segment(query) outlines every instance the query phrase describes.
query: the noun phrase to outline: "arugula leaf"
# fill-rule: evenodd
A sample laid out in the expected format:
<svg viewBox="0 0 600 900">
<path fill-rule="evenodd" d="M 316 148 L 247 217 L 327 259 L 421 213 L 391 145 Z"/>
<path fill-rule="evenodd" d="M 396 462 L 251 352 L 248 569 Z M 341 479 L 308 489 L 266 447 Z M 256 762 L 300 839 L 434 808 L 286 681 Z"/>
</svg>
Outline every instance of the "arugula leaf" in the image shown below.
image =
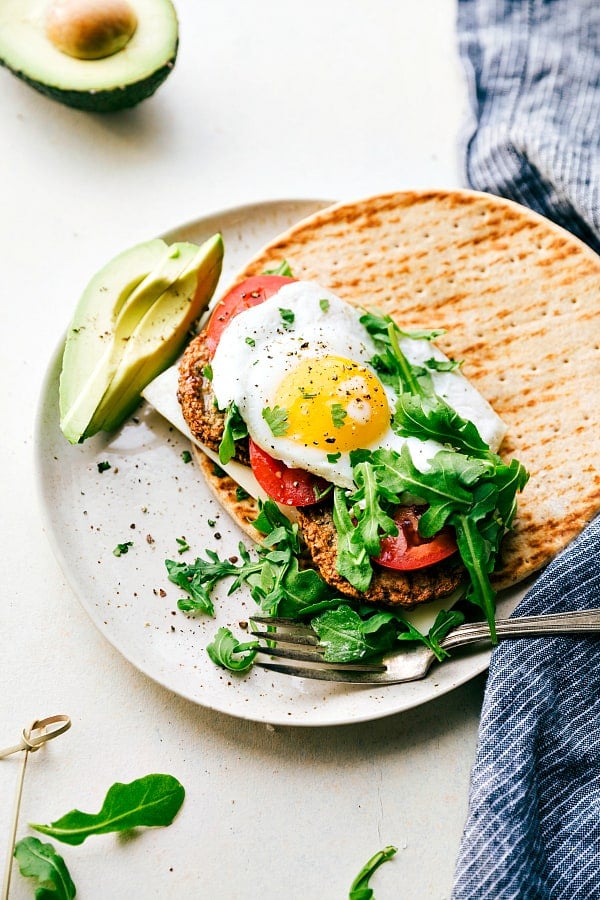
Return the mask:
<svg viewBox="0 0 600 900">
<path fill-rule="evenodd" d="M 372 570 L 369 553 L 361 543 L 359 535 L 349 513 L 344 491 L 338 487 L 334 488 L 333 521 L 337 534 L 337 551 L 336 568 L 339 574 L 350 582 L 354 587 L 363 592 L 368 588 L 372 578 Z"/>
<path fill-rule="evenodd" d="M 437 659 L 441 662 L 450 655 L 440 644 L 450 631 L 464 622 L 464 616 L 459 610 L 440 610 L 424 641 L 434 653 Z"/>
<path fill-rule="evenodd" d="M 240 672 L 247 671 L 253 664 L 259 645 L 258 641 L 240 643 L 228 628 L 220 627 L 217 632 L 214 639 L 206 648 L 209 656 L 214 663 L 231 671 Z"/>
<path fill-rule="evenodd" d="M 277 267 L 270 269 L 266 269 L 263 274 L 268 274 L 281 275 L 287 277 L 294 277 L 291 269 L 287 261 L 283 260 Z"/>
<path fill-rule="evenodd" d="M 344 602 L 335 609 L 327 610 L 317 617 L 311 620 L 311 626 L 319 638 L 319 644 L 324 650 L 323 658 L 327 661 L 336 662 L 356 661 L 367 656 L 380 655 L 390 650 L 395 645 L 397 626 L 401 621 L 391 613 L 384 612 L 363 618 L 358 612 Z"/>
<path fill-rule="evenodd" d="M 463 418 L 449 405 L 438 396 L 426 398 L 404 393 L 398 397 L 396 409 L 392 421 L 393 430 L 400 436 L 412 436 L 423 440 L 432 439 L 452 447 L 470 456 L 497 461 L 499 457 L 491 452 L 489 447 L 481 437 L 475 425 L 470 421 Z"/>
<path fill-rule="evenodd" d="M 143 826 L 153 827 L 170 825 L 182 805 L 185 795 L 184 788 L 175 777 L 165 774 L 150 774 L 127 784 L 116 782 L 109 788 L 100 811 L 95 814 L 86 813 L 75 809 L 49 825 L 30 823 L 31 828 L 70 845 L 79 845 L 92 835 L 118 832 Z"/>
<path fill-rule="evenodd" d="M 260 571 L 262 565 L 260 561 L 252 561 L 245 546 L 241 542 L 238 548 L 243 561 L 239 566 L 227 560 L 221 560 L 217 553 L 206 549 L 206 559 L 199 557 L 192 563 L 170 560 L 165 560 L 165 564 L 170 580 L 184 590 L 189 596 L 178 601 L 178 608 L 184 612 L 203 612 L 214 616 L 214 605 L 210 594 L 217 582 L 227 577 L 234 576 L 238 585 Z"/>
<path fill-rule="evenodd" d="M 460 369 L 464 362 L 451 359 L 445 360 L 441 360 L 433 357 L 426 360 L 424 364 L 428 368 L 434 371 L 444 372 L 453 371 Z"/>
<path fill-rule="evenodd" d="M 390 316 L 378 316 L 371 313 L 367 313 L 359 319 L 373 339 L 379 352 L 371 361 L 383 381 L 393 387 L 397 394 L 407 393 L 430 397 L 434 392 L 430 368 L 411 364 L 403 352 L 399 343 L 400 339 L 421 340 L 430 341 L 443 334 L 444 330 L 417 331 L 407 332 L 399 328 Z"/>
<path fill-rule="evenodd" d="M 357 518 L 355 536 L 365 548 L 371 557 L 379 555 L 381 537 L 387 535 L 398 535 L 398 528 L 393 519 L 381 506 L 381 500 L 390 499 L 389 493 L 380 487 L 377 481 L 374 467 L 365 461 L 357 464 L 353 470 L 353 477 L 357 487 L 351 498 L 353 513 Z M 392 495 L 391 499 L 396 500 Z"/>
<path fill-rule="evenodd" d="M 373 900 L 374 896 L 374 892 L 369 886 L 370 879 L 376 870 L 384 863 L 389 860 L 396 854 L 397 850 L 396 846 L 388 845 L 369 859 L 367 863 L 363 866 L 351 885 L 349 895 L 349 900 Z"/>
<path fill-rule="evenodd" d="M 382 447 L 373 452 L 361 451 L 351 455 L 357 490 L 350 495 L 338 490 L 335 496 L 333 516 L 338 536 L 337 571 L 359 590 L 365 591 L 372 576 L 371 556 L 376 555 L 380 537 L 388 532 L 389 510 L 408 496 L 428 505 L 419 522 L 420 533 L 424 538 L 432 537 L 447 524 L 454 528 L 461 557 L 470 578 L 466 598 L 482 609 L 489 624 L 493 642 L 495 638 L 494 612 L 495 596 L 489 576 L 494 567 L 504 533 L 510 527 L 516 507 L 516 493 L 523 489 L 528 477 L 526 469 L 514 459 L 507 465 L 499 457 L 489 453 L 486 458 L 474 458 L 452 450 L 440 450 L 429 463 L 429 469 L 423 473 L 414 466 L 408 447 L 404 446 L 400 453 Z"/>
<path fill-rule="evenodd" d="M 415 340 L 421 340 L 432 341 L 445 333 L 445 329 L 413 330 L 407 331 L 399 328 L 390 315 L 380 315 L 370 312 L 365 312 L 360 318 L 360 322 L 373 337 L 383 338 L 389 334 L 389 328 L 391 324 L 395 331 L 400 337 Z"/>
<path fill-rule="evenodd" d="M 234 402 L 231 402 L 227 408 L 225 414 L 223 436 L 220 443 L 218 452 L 220 464 L 225 465 L 236 455 L 235 442 L 248 436 L 247 426 L 241 416 L 237 406 Z"/>
<path fill-rule="evenodd" d="M 36 879 L 37 885 L 35 892 L 35 900 L 73 900 L 76 895 L 76 888 L 71 878 L 63 858 L 56 851 L 50 843 L 43 843 L 35 837 L 26 837 L 15 843 L 14 856 L 17 861 L 21 875 L 25 877 Z"/>
<path fill-rule="evenodd" d="M 274 436 L 282 436 L 286 434 L 288 430 L 288 415 L 287 410 L 278 406 L 271 408 L 266 406 L 262 411 L 262 417 L 266 422 Z"/>
</svg>

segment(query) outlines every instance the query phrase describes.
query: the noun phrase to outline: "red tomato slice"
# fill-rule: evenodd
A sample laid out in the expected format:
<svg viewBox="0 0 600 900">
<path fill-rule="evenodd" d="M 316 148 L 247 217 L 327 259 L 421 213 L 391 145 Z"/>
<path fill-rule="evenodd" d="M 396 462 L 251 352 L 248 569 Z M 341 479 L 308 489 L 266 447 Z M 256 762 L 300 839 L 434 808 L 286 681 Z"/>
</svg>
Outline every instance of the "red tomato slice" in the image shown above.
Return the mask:
<svg viewBox="0 0 600 900">
<path fill-rule="evenodd" d="M 452 529 L 445 528 L 432 538 L 422 538 L 418 531 L 419 520 L 424 508 L 415 506 L 404 506 L 397 509 L 394 519 L 399 529 L 398 535 L 385 537 L 381 540 L 380 554 L 374 561 L 387 568 L 408 571 L 427 567 L 443 560 L 454 554 L 458 549 Z"/>
<path fill-rule="evenodd" d="M 246 279 L 235 286 L 217 303 L 207 326 L 206 343 L 212 357 L 219 342 L 220 336 L 232 318 L 241 312 L 263 302 L 276 293 L 283 285 L 298 280 L 287 276 L 263 274 Z"/>
<path fill-rule="evenodd" d="M 289 467 L 281 461 L 274 459 L 251 439 L 249 441 L 250 461 L 254 474 L 259 484 L 273 500 L 288 506 L 307 506 L 318 502 L 323 491 L 329 486 L 327 481 L 301 469 Z"/>
</svg>

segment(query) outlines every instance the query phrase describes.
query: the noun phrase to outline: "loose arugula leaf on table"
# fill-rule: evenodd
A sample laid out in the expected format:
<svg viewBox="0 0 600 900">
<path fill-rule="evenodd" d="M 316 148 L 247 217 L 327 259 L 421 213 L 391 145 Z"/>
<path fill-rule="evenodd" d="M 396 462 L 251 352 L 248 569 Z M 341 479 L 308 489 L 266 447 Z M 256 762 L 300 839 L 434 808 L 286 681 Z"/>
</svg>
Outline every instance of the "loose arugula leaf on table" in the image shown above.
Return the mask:
<svg viewBox="0 0 600 900">
<path fill-rule="evenodd" d="M 392 845 L 388 845 L 368 860 L 368 861 L 362 868 L 352 883 L 349 894 L 349 900 L 373 900 L 374 896 L 374 892 L 369 886 L 370 879 L 376 870 L 385 862 L 391 859 L 397 853 L 397 848 Z"/>
<path fill-rule="evenodd" d="M 153 827 L 170 825 L 182 805 L 186 791 L 177 779 L 168 774 L 150 774 L 127 784 L 117 782 L 109 788 L 100 811 L 96 814 L 86 813 L 75 809 L 49 825 L 30 823 L 30 828 L 71 845 L 79 845 L 92 835 L 117 832 L 144 826 Z"/>
<path fill-rule="evenodd" d="M 14 853 L 21 874 L 25 877 L 35 879 L 36 883 L 35 896 L 36 900 L 73 900 L 76 895 L 76 889 L 63 858 L 59 855 L 51 844 L 42 842 L 34 837 L 25 837 L 16 843 Z"/>
</svg>

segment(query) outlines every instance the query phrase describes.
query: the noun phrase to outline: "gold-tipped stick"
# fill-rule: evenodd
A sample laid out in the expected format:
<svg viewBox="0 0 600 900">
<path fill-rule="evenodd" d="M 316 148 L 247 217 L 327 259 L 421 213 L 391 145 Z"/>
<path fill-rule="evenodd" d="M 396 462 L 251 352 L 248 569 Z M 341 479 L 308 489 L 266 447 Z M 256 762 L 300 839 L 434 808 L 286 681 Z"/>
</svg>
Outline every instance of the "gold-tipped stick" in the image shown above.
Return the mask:
<svg viewBox="0 0 600 900">
<path fill-rule="evenodd" d="M 25 774 L 29 754 L 36 751 L 48 741 L 68 730 L 71 725 L 71 719 L 66 715 L 59 714 L 42 719 L 35 720 L 29 727 L 23 729 L 22 737 L 19 743 L 0 751 L 0 760 L 17 752 L 24 752 L 19 773 L 15 797 L 13 815 L 10 830 L 9 843 L 2 890 L 1 900 L 8 900 L 19 815 Z"/>
</svg>

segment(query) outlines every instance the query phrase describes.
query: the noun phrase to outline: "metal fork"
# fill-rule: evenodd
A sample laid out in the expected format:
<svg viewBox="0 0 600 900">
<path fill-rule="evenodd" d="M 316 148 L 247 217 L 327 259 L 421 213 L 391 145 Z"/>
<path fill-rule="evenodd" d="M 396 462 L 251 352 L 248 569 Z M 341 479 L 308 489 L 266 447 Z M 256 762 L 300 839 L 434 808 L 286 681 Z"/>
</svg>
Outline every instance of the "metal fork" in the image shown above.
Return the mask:
<svg viewBox="0 0 600 900">
<path fill-rule="evenodd" d="M 436 659 L 434 653 L 422 643 L 407 643 L 400 649 L 372 663 L 331 663 L 323 659 L 324 651 L 315 632 L 307 624 L 288 618 L 253 616 L 251 622 L 266 626 L 264 629 L 252 631 L 252 635 L 267 641 L 267 645 L 260 648 L 259 654 L 290 660 L 292 664 L 272 662 L 256 658 L 255 663 L 263 668 L 288 675 L 329 681 L 363 685 L 394 684 L 423 679 Z M 496 620 L 497 640 L 531 637 L 600 633 L 600 608 Z M 447 651 L 464 646 L 491 641 L 487 623 L 467 623 L 456 628 L 439 643 Z"/>
</svg>

